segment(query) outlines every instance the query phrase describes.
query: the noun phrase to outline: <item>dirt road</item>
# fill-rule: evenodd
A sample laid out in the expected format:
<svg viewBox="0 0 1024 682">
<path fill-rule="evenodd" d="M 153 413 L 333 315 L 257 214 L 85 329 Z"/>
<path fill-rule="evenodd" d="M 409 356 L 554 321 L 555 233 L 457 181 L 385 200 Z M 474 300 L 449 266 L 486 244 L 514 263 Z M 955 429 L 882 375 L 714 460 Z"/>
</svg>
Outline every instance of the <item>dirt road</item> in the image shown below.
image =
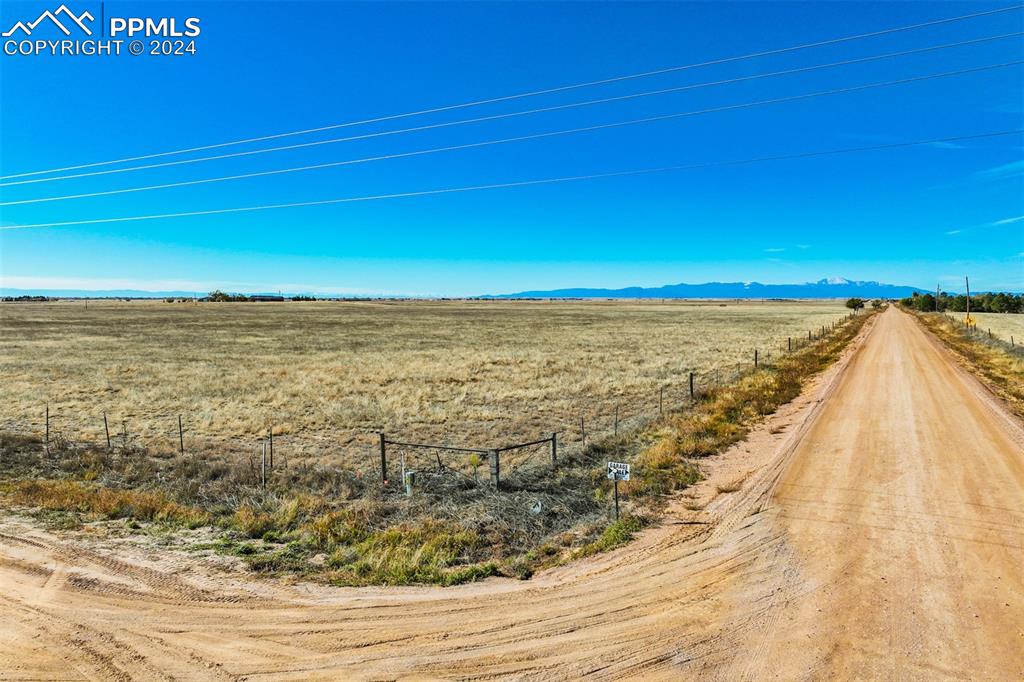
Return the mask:
<svg viewBox="0 0 1024 682">
<path fill-rule="evenodd" d="M 496 580 L 455 588 L 347 589 L 273 584 L 203 571 L 196 563 L 126 548 L 116 554 L 84 541 L 59 540 L 16 519 L 0 525 L 0 679 L 401 679 L 501 677 L 521 679 L 611 678 L 678 679 L 1024 679 L 1024 431 L 905 314 L 892 309 L 877 318 L 840 363 L 738 447 L 708 463 L 710 478 L 672 508 L 669 520 L 624 549 L 521 582 Z"/>
</svg>

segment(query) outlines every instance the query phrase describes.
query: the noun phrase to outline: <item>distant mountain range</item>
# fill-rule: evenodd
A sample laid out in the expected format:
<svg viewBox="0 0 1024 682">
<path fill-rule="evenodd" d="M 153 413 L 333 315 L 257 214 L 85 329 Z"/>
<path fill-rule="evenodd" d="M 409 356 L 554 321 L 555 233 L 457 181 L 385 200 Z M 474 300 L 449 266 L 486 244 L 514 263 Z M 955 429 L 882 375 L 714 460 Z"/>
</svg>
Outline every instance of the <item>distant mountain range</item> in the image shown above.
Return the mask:
<svg viewBox="0 0 1024 682">
<path fill-rule="evenodd" d="M 861 297 L 866 298 L 900 298 L 927 291 L 916 287 L 886 284 L 873 281 L 852 281 L 841 278 L 830 278 L 802 284 L 765 284 L 754 282 L 713 282 L 697 284 L 682 283 L 649 288 L 643 287 L 630 287 L 618 289 L 592 288 L 574 288 L 526 291 L 508 294 L 488 295 L 478 297 L 492 299 L 529 298 L 683 298 L 727 299 L 796 298 L 800 299 Z M 0 288 L 0 296 L 7 297 L 29 296 L 43 296 L 55 298 L 157 298 L 205 296 L 207 292 L 169 291 L 150 291 L 130 289 L 114 290 L 28 289 Z M 327 297 L 340 297 L 335 293 Z M 293 293 L 285 292 L 287 298 Z"/>
<path fill-rule="evenodd" d="M 852 281 L 841 278 L 830 278 L 801 284 L 764 284 L 756 282 L 713 282 L 697 284 L 680 283 L 656 287 L 630 287 L 618 289 L 590 288 L 570 288 L 545 291 L 541 290 L 489 296 L 487 298 L 710 298 L 716 299 L 721 298 L 799 298 L 803 299 L 860 297 L 865 298 L 901 298 L 909 296 L 914 292 L 923 293 L 927 291 L 915 287 L 886 284 L 873 281 Z"/>
</svg>

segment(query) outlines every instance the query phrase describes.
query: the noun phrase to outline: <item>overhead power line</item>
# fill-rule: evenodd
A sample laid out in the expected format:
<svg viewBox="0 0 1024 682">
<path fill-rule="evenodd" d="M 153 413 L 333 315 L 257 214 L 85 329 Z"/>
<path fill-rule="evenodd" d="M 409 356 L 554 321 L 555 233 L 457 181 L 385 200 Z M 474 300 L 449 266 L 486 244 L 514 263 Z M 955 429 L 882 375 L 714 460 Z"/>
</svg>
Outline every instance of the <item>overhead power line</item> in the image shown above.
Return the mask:
<svg viewBox="0 0 1024 682">
<path fill-rule="evenodd" d="M 948 143 L 1024 133 L 1024 129 L 1012 130 L 867 146 L 815 151 L 784 155 L 764 156 L 738 160 L 728 160 L 601 173 L 459 187 L 298 202 L 136 216 L 0 226 L 0 230 L 43 228 L 115 223 L 202 216 L 359 202 L 448 194 L 599 179 L 643 175 L 677 171 L 752 164 L 763 162 L 791 160 L 851 153 L 883 150 L 942 143 Z"/>
<path fill-rule="evenodd" d="M 238 145 L 309 134 L 342 128 L 448 111 L 585 88 L 716 65 L 781 54 L 917 29 L 946 24 L 1023 9 L 1024 4 L 1005 7 L 935 20 L 774 49 L 630 74 L 496 97 L 365 119 L 211 144 L 75 165 L 0 176 L 0 180 L 74 170 L 208 150 Z"/>
<path fill-rule="evenodd" d="M 59 176 L 0 182 L 0 187 L 6 187 L 60 181 L 154 169 L 313 147 L 367 139 L 464 125 L 628 100 L 775 77 L 906 56 L 1024 36 L 1024 32 L 1015 32 L 950 43 L 826 63 L 734 78 L 700 83 L 545 107 L 386 131 L 252 150 L 103 170 Z"/>
<path fill-rule="evenodd" d="M 1009 62 L 889 81 L 879 82 L 784 97 L 668 114 L 603 124 L 455 145 L 310 165 L 161 184 L 52 197 L 0 202 L 0 207 L 42 203 L 156 190 L 198 185 L 338 167 L 383 160 L 387 160 L 511 143 L 614 128 L 767 105 L 905 84 L 946 77 L 963 75 L 1023 64 L 1024 60 L 1017 60 Z"/>
</svg>

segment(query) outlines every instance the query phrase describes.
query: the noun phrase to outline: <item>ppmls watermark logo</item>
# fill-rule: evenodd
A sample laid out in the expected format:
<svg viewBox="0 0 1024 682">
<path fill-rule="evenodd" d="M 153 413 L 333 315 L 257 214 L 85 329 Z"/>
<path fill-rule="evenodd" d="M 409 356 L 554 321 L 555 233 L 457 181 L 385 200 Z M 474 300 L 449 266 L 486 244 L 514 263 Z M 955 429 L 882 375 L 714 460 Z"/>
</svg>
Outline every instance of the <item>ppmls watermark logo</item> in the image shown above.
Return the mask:
<svg viewBox="0 0 1024 682">
<path fill-rule="evenodd" d="M 18 19 L 0 34 L 3 39 L 3 53 L 7 56 L 118 56 L 123 54 L 161 56 L 194 56 L 197 51 L 196 39 L 201 33 L 201 20 L 197 17 L 158 17 L 106 16 L 105 3 L 99 3 L 99 21 L 91 10 L 76 12 L 63 3 L 55 11 L 45 7 L 36 17 Z"/>
</svg>

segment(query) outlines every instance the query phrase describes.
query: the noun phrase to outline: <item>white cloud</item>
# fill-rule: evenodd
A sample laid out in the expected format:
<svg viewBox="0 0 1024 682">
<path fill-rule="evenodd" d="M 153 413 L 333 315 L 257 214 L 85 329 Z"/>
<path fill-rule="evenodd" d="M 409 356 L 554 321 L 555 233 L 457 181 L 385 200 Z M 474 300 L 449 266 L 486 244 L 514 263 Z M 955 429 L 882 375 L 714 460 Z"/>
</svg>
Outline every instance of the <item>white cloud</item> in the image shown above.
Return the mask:
<svg viewBox="0 0 1024 682">
<path fill-rule="evenodd" d="M 971 230 L 981 228 L 1007 225 L 1019 222 L 1024 221 L 1024 215 L 1021 215 L 979 224 L 972 225 L 964 228 L 949 230 L 944 233 L 947 235 L 955 235 L 967 230 Z"/>
<path fill-rule="evenodd" d="M 784 252 L 786 248 L 776 247 L 771 247 L 773 248 L 768 248 L 764 249 L 764 252 L 769 253 L 777 253 Z"/>
<path fill-rule="evenodd" d="M 1011 177 L 1024 174 L 1024 161 L 1016 161 L 977 171 L 973 175 L 981 177 L 994 178 Z"/>
</svg>

